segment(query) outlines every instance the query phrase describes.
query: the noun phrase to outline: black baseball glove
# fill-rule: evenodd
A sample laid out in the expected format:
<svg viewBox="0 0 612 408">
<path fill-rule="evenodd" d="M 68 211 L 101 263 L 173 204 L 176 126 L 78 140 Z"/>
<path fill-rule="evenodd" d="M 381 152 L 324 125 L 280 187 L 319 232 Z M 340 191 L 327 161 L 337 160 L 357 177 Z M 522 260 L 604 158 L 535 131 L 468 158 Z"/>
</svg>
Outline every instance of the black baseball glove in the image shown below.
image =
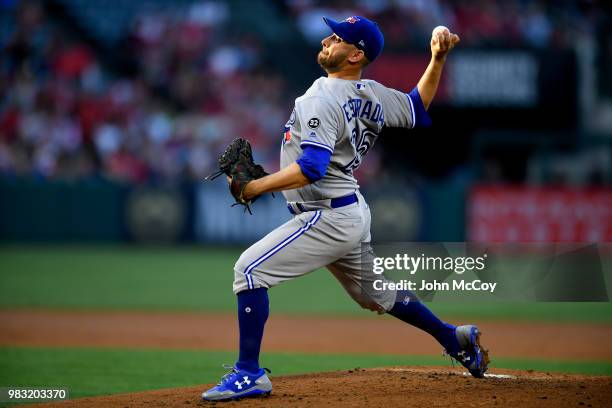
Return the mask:
<svg viewBox="0 0 612 408">
<path fill-rule="evenodd" d="M 230 192 L 237 202 L 232 205 L 244 205 L 246 210 L 251 213 L 250 206 L 259 196 L 253 197 L 248 200 L 243 199 L 243 192 L 247 184 L 251 181 L 268 175 L 261 165 L 255 164 L 253 160 L 251 145 L 245 138 L 236 138 L 227 146 L 225 150 L 218 159 L 219 171 L 216 172 L 205 178 L 205 180 L 213 180 L 223 174 L 231 178 L 230 187 Z"/>
</svg>

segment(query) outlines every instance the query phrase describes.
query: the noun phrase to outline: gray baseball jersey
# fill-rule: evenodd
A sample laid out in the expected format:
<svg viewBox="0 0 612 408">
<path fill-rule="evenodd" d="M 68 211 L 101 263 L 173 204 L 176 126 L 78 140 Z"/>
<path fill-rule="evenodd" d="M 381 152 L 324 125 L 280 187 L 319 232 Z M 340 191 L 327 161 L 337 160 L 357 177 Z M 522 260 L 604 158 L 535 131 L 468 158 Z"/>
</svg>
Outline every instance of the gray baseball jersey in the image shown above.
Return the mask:
<svg viewBox="0 0 612 408">
<path fill-rule="evenodd" d="M 321 147 L 332 154 L 325 176 L 316 182 L 301 188 L 282 192 L 288 202 L 309 204 L 293 208 L 298 214 L 254 244 L 243 253 L 235 265 L 234 293 L 259 287 L 268 288 L 325 266 L 340 282 L 353 299 L 365 308 L 383 313 L 393 307 L 396 293 L 390 291 L 378 291 L 371 289 L 375 280 L 384 278 L 373 273 L 371 265 L 374 254 L 370 244 L 370 229 L 371 217 L 369 207 L 358 190 L 359 186 L 352 173 L 360 165 L 384 126 L 411 128 L 415 123 L 415 112 L 412 101 L 407 94 L 388 88 L 372 80 L 353 81 L 323 77 L 315 81 L 303 96 L 296 99 L 294 109 L 285 127 L 281 153 L 281 169 L 293 163 L 302 155 L 303 147 L 309 145 Z M 338 208 L 330 208 L 328 200 L 353 194 L 358 196 L 357 202 Z"/>
<path fill-rule="evenodd" d="M 404 93 L 386 87 L 372 80 L 349 81 L 349 80 L 321 77 L 313 83 L 303 96 L 296 99 L 294 109 L 289 120 L 285 126 L 285 134 L 281 151 L 281 169 L 294 162 L 301 156 L 303 147 L 309 145 L 324 148 L 332 153 L 330 164 L 324 177 L 320 180 L 302 188 L 283 192 L 287 201 L 300 202 L 339 197 L 352 193 L 360 187 L 352 172 L 359 167 L 365 156 L 374 144 L 383 126 L 411 128 L 415 124 L 412 100 Z"/>
</svg>

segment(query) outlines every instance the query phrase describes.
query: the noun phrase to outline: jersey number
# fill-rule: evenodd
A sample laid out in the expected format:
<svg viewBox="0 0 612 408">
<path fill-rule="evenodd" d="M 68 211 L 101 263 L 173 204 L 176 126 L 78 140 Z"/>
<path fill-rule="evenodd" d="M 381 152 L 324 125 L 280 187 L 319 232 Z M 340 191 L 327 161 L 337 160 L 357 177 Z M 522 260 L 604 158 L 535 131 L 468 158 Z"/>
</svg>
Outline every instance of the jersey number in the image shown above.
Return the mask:
<svg viewBox="0 0 612 408">
<path fill-rule="evenodd" d="M 373 144 L 378 135 L 370 130 L 366 128 L 361 131 L 359 131 L 358 127 L 354 127 L 351 133 L 351 143 L 355 148 L 356 154 L 352 160 L 347 165 L 342 168 L 345 173 L 350 173 L 356 169 L 361 165 L 363 159 Z"/>
</svg>

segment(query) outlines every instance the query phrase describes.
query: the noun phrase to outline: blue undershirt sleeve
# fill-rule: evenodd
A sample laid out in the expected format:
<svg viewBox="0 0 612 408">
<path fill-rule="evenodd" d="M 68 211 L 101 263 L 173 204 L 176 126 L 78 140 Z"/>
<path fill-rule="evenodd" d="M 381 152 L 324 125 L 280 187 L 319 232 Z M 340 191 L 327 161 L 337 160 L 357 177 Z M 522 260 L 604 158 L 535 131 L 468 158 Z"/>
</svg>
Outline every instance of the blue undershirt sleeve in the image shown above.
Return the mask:
<svg viewBox="0 0 612 408">
<path fill-rule="evenodd" d="M 330 162 L 331 152 L 327 149 L 311 145 L 303 145 L 303 154 L 296 162 L 300 167 L 304 175 L 313 183 L 321 179 L 326 173 L 327 168 Z"/>
<path fill-rule="evenodd" d="M 415 87 L 411 92 L 407 94 L 408 98 L 412 101 L 412 107 L 414 111 L 414 122 L 412 127 L 428 127 L 432 125 L 432 122 L 424 106 L 417 87 Z"/>
</svg>

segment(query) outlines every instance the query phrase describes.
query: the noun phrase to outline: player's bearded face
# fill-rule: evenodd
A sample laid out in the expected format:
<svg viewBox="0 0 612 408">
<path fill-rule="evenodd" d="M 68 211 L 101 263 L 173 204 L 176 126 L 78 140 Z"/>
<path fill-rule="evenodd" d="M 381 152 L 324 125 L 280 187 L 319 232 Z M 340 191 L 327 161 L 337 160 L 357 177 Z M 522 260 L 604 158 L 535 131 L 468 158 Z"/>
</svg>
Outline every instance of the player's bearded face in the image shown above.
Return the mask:
<svg viewBox="0 0 612 408">
<path fill-rule="evenodd" d="M 323 50 L 319 52 L 317 59 L 319 65 L 327 71 L 333 71 L 338 68 L 345 59 L 346 59 L 346 55 L 340 52 L 331 53 L 330 50 Z"/>
<path fill-rule="evenodd" d="M 342 43 L 336 36 L 330 36 L 322 41 L 322 48 L 317 57 L 318 64 L 327 72 L 332 72 L 338 69 L 345 60 L 346 60 L 350 50 L 346 43 Z M 334 37 L 337 39 L 334 42 Z"/>
</svg>

